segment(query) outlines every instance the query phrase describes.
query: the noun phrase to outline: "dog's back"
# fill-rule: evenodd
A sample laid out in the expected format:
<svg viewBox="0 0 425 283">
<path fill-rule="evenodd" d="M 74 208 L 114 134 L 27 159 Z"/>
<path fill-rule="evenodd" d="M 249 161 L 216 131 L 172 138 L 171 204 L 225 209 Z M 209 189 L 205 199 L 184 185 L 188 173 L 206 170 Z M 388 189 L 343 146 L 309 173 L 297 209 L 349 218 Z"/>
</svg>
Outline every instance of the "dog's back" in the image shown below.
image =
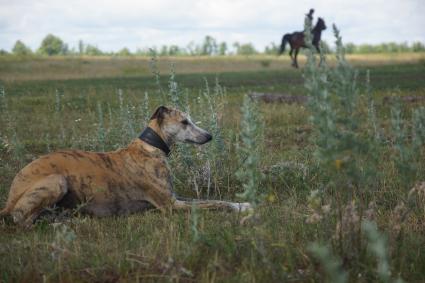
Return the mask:
<svg viewBox="0 0 425 283">
<path fill-rule="evenodd" d="M 46 177 L 54 175 L 63 176 L 66 187 L 66 192 L 59 204 L 69 208 L 90 200 L 94 204 L 113 203 L 125 203 L 127 198 L 138 199 L 144 199 L 143 191 L 139 189 L 145 186 L 150 181 L 148 175 L 161 173 L 165 178 L 168 172 L 154 172 L 163 167 L 159 159 L 144 155 L 142 151 L 135 149 L 133 145 L 127 148 L 105 153 L 89 152 L 76 150 L 60 151 L 43 156 L 35 160 L 26 166 L 17 174 L 12 183 L 5 208 L 0 213 L 6 214 L 12 211 L 23 195 L 34 189 L 34 184 L 42 182 Z M 43 189 L 43 183 L 37 185 L 39 189 Z M 35 192 L 31 198 L 38 198 Z"/>
</svg>

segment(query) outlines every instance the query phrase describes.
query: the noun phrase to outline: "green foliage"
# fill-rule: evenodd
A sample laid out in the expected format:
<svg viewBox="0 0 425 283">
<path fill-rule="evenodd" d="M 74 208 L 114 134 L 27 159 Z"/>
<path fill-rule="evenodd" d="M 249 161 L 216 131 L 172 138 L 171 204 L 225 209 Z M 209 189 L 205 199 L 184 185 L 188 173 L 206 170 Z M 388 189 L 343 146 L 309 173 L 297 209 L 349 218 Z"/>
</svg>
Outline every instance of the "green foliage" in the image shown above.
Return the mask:
<svg viewBox="0 0 425 283">
<path fill-rule="evenodd" d="M 417 152 L 421 150 L 421 148 L 425 143 L 425 106 L 424 108 L 423 106 L 413 110 L 412 115 L 412 133 L 413 139 L 412 141 L 414 150 Z"/>
<path fill-rule="evenodd" d="M 85 48 L 82 48 L 83 52 L 83 54 L 91 56 L 98 56 L 103 55 L 103 53 L 98 47 L 93 45 L 88 44 L 83 47 Z"/>
<path fill-rule="evenodd" d="M 191 223 L 192 241 L 194 242 L 198 241 L 200 238 L 199 227 L 198 229 L 199 221 L 199 213 L 198 209 L 196 205 L 193 205 L 191 209 Z"/>
<path fill-rule="evenodd" d="M 265 47 L 264 54 L 273 55 L 274 55 L 278 54 L 279 48 L 279 46 L 272 42 L 273 43 L 271 43 Z"/>
<path fill-rule="evenodd" d="M 237 42 L 233 44 L 236 54 L 239 55 L 253 55 L 258 53 L 258 52 L 255 48 L 252 43 L 245 43 L 241 44 Z"/>
<path fill-rule="evenodd" d="M 403 117 L 401 106 L 398 101 L 391 109 L 391 122 L 395 153 L 393 157 L 395 164 L 402 182 L 409 187 L 413 185 L 419 177 L 419 173 L 423 164 L 423 155 L 422 148 L 425 143 L 425 137 L 424 133 L 425 123 L 425 114 L 424 107 L 421 107 L 412 111 L 412 119 L 409 124 Z"/>
<path fill-rule="evenodd" d="M 346 43 L 345 46 L 345 52 L 348 54 L 352 54 L 356 52 L 356 45 L 353 43 Z"/>
<path fill-rule="evenodd" d="M 53 55 L 66 55 L 68 51 L 68 46 L 58 37 L 52 34 L 48 34 L 43 40 L 41 43 L 41 45 L 38 50 L 38 53 L 44 55 L 52 56 Z"/>
<path fill-rule="evenodd" d="M 11 147 L 13 155 L 14 161 L 17 162 L 19 167 L 21 167 L 24 165 L 25 159 L 25 147 L 21 140 L 19 139 L 17 134 L 16 131 L 13 131 L 13 133 L 11 141 Z"/>
<path fill-rule="evenodd" d="M 413 43 L 411 48 L 413 52 L 424 52 L 425 50 L 425 46 L 422 42 L 418 42 L 418 41 Z"/>
<path fill-rule="evenodd" d="M 261 115 L 257 105 L 247 96 L 245 96 L 241 110 L 242 111 L 240 139 L 241 143 L 237 148 L 239 159 L 239 168 L 235 175 L 243 186 L 243 192 L 237 195 L 241 199 L 249 202 L 253 205 L 257 205 L 261 201 L 265 191 L 260 189 L 261 182 L 263 178 L 263 174 L 260 169 L 261 151 L 261 145 L 263 141 L 263 127 Z"/>
<path fill-rule="evenodd" d="M 168 55 L 173 56 L 182 55 L 182 52 L 179 46 L 175 45 L 171 45 L 168 50 Z"/>
<path fill-rule="evenodd" d="M 23 43 L 22 41 L 18 40 L 15 44 L 13 48 L 12 49 L 12 53 L 15 55 L 23 56 L 27 55 L 31 55 L 32 54 L 32 50 Z"/>
<path fill-rule="evenodd" d="M 366 185 L 372 176 L 376 176 L 376 172 L 368 172 L 377 166 L 374 157 L 376 150 L 372 140 L 367 138 L 363 130 L 368 121 L 364 120 L 364 115 L 360 110 L 362 105 L 361 97 L 356 83 L 357 73 L 348 63 L 345 59 L 344 49 L 339 32 L 334 25 L 337 48 L 336 52 L 337 66 L 333 69 L 329 68 L 321 54 L 321 62 L 318 68 L 312 51 L 308 52 L 308 61 L 305 70 L 305 85 L 311 98 L 309 103 L 309 107 L 312 114 L 311 121 L 316 132 L 314 139 L 316 146 L 315 156 L 330 177 L 334 186 L 351 187 L 362 187 Z M 364 169 L 367 164 L 367 170 Z"/>
<path fill-rule="evenodd" d="M 324 246 L 314 243 L 315 244 L 310 244 L 308 248 L 315 258 L 317 258 L 323 267 L 326 274 L 327 279 L 326 282 L 341 283 L 347 282 L 347 272 L 343 271 L 341 261 L 333 256 L 331 251 L 328 247 Z"/>
<path fill-rule="evenodd" d="M 390 53 L 413 52 L 424 52 L 425 48 L 424 43 L 417 41 L 410 45 L 405 42 L 400 43 L 392 42 L 376 44 L 363 44 L 357 45 L 353 43 L 347 43 L 345 46 L 347 54 L 360 54 L 383 53 Z"/>
<path fill-rule="evenodd" d="M 208 35 L 204 38 L 204 42 L 202 44 L 201 51 L 201 55 L 213 55 L 217 54 L 217 48 L 218 48 L 216 40 L 212 37 Z"/>
<path fill-rule="evenodd" d="M 227 43 L 225 42 L 221 42 L 219 45 L 218 50 L 218 54 L 221 55 L 225 55 L 227 54 L 228 46 L 227 48 Z"/>
<path fill-rule="evenodd" d="M 330 68 L 326 63 L 324 55 L 320 53 L 320 62 L 318 67 L 313 51 L 308 51 L 308 61 L 304 72 L 305 84 L 310 96 L 309 108 L 312 114 L 311 121 L 315 131 L 314 141 L 316 145 L 315 156 L 329 180 L 328 185 L 334 188 L 355 188 L 364 190 L 377 188 L 382 176 L 377 169 L 380 163 L 391 149 L 385 141 L 379 128 L 380 123 L 376 114 L 375 105 L 369 85 L 369 76 L 367 72 L 366 92 L 362 92 L 358 84 L 358 71 L 352 68 L 345 58 L 346 50 L 336 27 L 334 25 L 334 31 L 336 39 L 336 68 Z M 418 146 L 409 141 L 407 132 L 408 127 L 403 125 L 401 109 L 394 106 L 391 112 L 395 150 L 399 153 L 392 156 L 399 173 L 399 179 L 405 186 L 410 187 L 417 179 L 421 168 L 420 164 L 423 159 L 423 153 L 420 149 L 423 142 L 423 138 L 418 138 L 416 142 Z M 414 111 L 414 119 L 412 131 L 419 132 L 413 136 L 422 137 L 423 112 L 419 109 Z M 364 104 L 367 104 L 367 116 L 364 110 Z"/>
<path fill-rule="evenodd" d="M 85 50 L 84 42 L 81 40 L 79 40 L 78 45 L 78 51 L 80 55 L 83 55 Z"/>
<path fill-rule="evenodd" d="M 328 54 L 332 53 L 332 50 L 330 46 L 326 41 L 322 40 L 321 39 L 320 46 L 321 52 L 324 54 Z"/>
<path fill-rule="evenodd" d="M 388 256 L 388 252 L 387 241 L 386 237 L 379 232 L 376 223 L 365 221 L 362 224 L 362 229 L 368 240 L 368 250 L 376 257 L 377 261 L 377 269 L 376 271 L 381 282 L 388 283 L 392 282 L 397 283 L 404 282 L 399 278 L 393 281 L 391 278 L 391 273 L 389 260 Z"/>
<path fill-rule="evenodd" d="M 157 106 L 175 104 L 190 113 L 193 121 L 213 134 L 213 141 L 202 146 L 189 145 L 183 150 L 173 148 L 170 164 L 177 196 L 211 198 L 234 201 L 236 193 L 242 193 L 245 199 L 261 199 L 262 205 L 256 205 L 255 215 L 246 222 L 243 214 L 220 211 L 150 212 L 122 217 L 93 218 L 82 215 L 56 220 L 62 224 L 52 224 L 45 218 L 28 231 L 19 229 L 5 220 L 0 221 L 0 252 L 1 280 L 6 282 L 23 281 L 86 282 L 103 281 L 284 282 L 321 282 L 325 281 L 374 282 L 382 279 L 402 277 L 408 282 L 421 282 L 425 269 L 423 226 L 425 184 L 416 187 L 409 192 L 407 213 L 397 203 L 405 201 L 408 184 L 401 180 L 395 161 L 399 155 L 398 144 L 416 153 L 413 159 L 405 159 L 415 165 L 415 180 L 424 180 L 423 161 L 424 115 L 421 100 L 411 104 L 401 101 L 398 119 L 395 110 L 398 106 L 381 103 L 381 98 L 390 94 L 422 96 L 425 83 L 414 79 L 421 76 L 425 67 L 422 63 L 370 67 L 370 85 L 368 92 L 361 84 L 355 87 L 355 95 L 349 86 L 337 81 L 341 77 L 355 79 L 355 68 L 315 66 L 314 82 L 330 96 L 322 105 L 330 105 L 335 115 L 329 110 L 323 111 L 329 119 L 337 117 L 337 128 L 347 132 L 360 133 L 359 140 L 368 144 L 372 162 L 361 155 L 358 160 L 363 169 L 376 164 L 377 180 L 364 179 L 365 186 L 344 205 L 345 176 L 352 178 L 344 164 L 328 164 L 317 159 L 316 129 L 308 118 L 311 108 L 304 105 L 244 102 L 247 92 L 286 92 L 290 94 L 306 94 L 300 72 L 296 70 L 264 71 L 258 60 L 238 58 L 234 62 L 258 62 L 256 72 L 225 73 L 213 74 L 196 74 L 160 75 L 158 65 L 153 77 L 86 78 L 82 80 L 26 80 L 22 77 L 2 81 L 0 91 L 0 199 L 2 208 L 6 200 L 9 186 L 20 168 L 47 152 L 69 148 L 112 151 L 125 146 L 142 131 L 149 117 Z M 1 64 L 4 75 L 21 60 L 28 66 L 39 66 L 40 60 L 48 63 L 35 70 L 47 71 L 57 58 L 31 60 L 20 58 L 11 65 Z M 374 218 L 379 225 L 378 237 L 369 237 L 365 228 L 361 228 L 362 220 Z M 205 64 L 205 69 L 231 58 L 195 59 L 195 65 Z M 403 134 L 397 143 L 391 116 L 396 120 Z M 332 177 L 338 178 L 334 191 L 322 190 Z M 64 59 L 70 70 L 83 59 Z M 249 193 L 244 194 L 244 184 L 251 184 L 259 181 Z M 119 60 L 113 60 L 105 67 L 113 69 Z M 342 92 L 352 95 L 344 104 Z M 357 77 L 362 78 L 366 72 L 361 68 Z M 351 119 L 360 119 L 355 128 Z M 380 160 L 375 163 L 373 149 Z M 262 172 L 265 177 L 251 177 Z M 249 130 L 254 124 L 258 132 Z M 347 108 L 350 115 L 343 117 Z M 250 137 L 245 144 L 244 137 Z"/>
<path fill-rule="evenodd" d="M 183 102 L 181 98 L 181 92 L 178 86 L 178 84 L 175 78 L 175 75 L 174 66 L 172 63 L 171 68 L 171 74 L 168 83 L 168 90 L 169 88 L 168 97 L 168 101 L 172 103 L 173 106 L 179 109 L 184 109 L 183 106 Z"/>
<path fill-rule="evenodd" d="M 252 43 L 241 43 L 237 42 L 233 43 L 234 52 L 229 52 L 229 48 L 227 42 L 220 42 L 210 35 L 206 35 L 201 43 L 196 43 L 192 41 L 185 46 L 171 45 L 163 45 L 159 47 L 154 46 L 150 47 L 137 48 L 134 54 L 141 56 L 151 56 L 150 50 L 155 50 L 159 56 L 197 56 L 201 55 L 205 56 L 226 55 L 236 54 L 245 56 L 258 54 L 273 55 L 277 54 L 279 47 L 275 42 L 271 42 L 268 46 L 266 46 L 263 52 L 257 51 Z M 95 56 L 108 55 L 129 56 L 133 53 L 125 47 L 115 52 L 104 52 L 95 45 L 85 43 L 81 40 L 78 41 L 77 46 L 69 49 L 67 44 L 63 42 L 60 38 L 49 33 L 43 40 L 40 47 L 36 53 L 46 55 L 82 55 Z M 410 44 L 404 42 L 400 43 L 392 42 L 376 44 L 365 44 L 357 45 L 353 43 L 346 43 L 345 48 L 347 54 L 393 53 L 412 52 L 425 52 L 425 46 L 423 42 L 417 41 Z M 32 54 L 31 49 L 26 46 L 19 39 L 12 49 L 12 53 L 16 55 L 27 55 Z M 325 41 L 321 41 L 321 47 L 323 54 L 328 54 L 333 52 L 333 48 Z M 9 53 L 4 50 L 0 50 L 0 55 L 5 55 Z"/>
<path fill-rule="evenodd" d="M 99 141 L 101 151 L 105 151 L 105 138 L 106 136 L 104 123 L 103 112 L 101 103 L 98 102 L 97 104 L 98 116 L 98 143 Z"/>
<path fill-rule="evenodd" d="M 117 55 L 120 56 L 131 56 L 132 54 L 128 48 L 125 47 L 123 48 L 119 51 L 118 51 Z"/>
<path fill-rule="evenodd" d="M 5 89 L 4 89 L 3 85 L 0 84 L 0 112 L 6 112 L 8 107 L 7 106 L 7 101 Z"/>
</svg>

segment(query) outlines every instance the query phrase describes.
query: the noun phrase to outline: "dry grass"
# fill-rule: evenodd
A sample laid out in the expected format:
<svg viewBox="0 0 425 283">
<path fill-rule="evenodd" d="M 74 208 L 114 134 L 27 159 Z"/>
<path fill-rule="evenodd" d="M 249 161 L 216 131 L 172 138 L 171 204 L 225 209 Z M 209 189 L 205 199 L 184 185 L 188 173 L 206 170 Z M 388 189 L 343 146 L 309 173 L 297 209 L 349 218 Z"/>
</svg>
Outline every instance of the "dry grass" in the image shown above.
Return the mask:
<svg viewBox="0 0 425 283">
<path fill-rule="evenodd" d="M 129 77 L 146 76 L 151 74 L 150 63 L 151 59 L 147 57 L 109 57 L 105 56 L 95 57 L 47 57 L 19 58 L 11 56 L 2 56 L 0 60 L 0 81 L 56 80 L 91 78 Z M 174 64 L 179 74 L 206 73 L 216 73 L 258 71 L 289 70 L 295 71 L 290 65 L 289 56 L 285 54 L 279 57 L 262 55 L 249 56 L 185 57 L 161 57 L 157 65 L 158 69 L 161 73 L 169 73 L 171 64 Z M 400 64 L 412 64 L 425 61 L 425 53 L 395 53 L 389 54 L 347 55 L 348 60 L 356 66 Z M 305 56 L 299 55 L 299 61 L 301 68 L 305 62 Z M 329 63 L 332 65 L 334 61 L 330 58 Z"/>
<path fill-rule="evenodd" d="M 388 236 L 388 251 L 393 278 L 399 276 L 410 282 L 422 282 L 425 274 L 425 222 L 423 200 L 417 195 L 416 202 L 404 219 L 398 204 L 406 200 L 409 189 L 399 185 L 390 156 L 380 165 L 387 178 L 376 190 L 357 195 L 353 204 L 344 197 L 347 187 L 311 198 L 309 193 L 325 183 L 320 170 L 312 159 L 311 128 L 308 109 L 303 105 L 260 104 L 265 126 L 264 148 L 259 165 L 267 175 L 260 189 L 267 197 L 258 210 L 258 215 L 241 226 L 241 215 L 214 211 L 198 213 L 197 240 L 193 235 L 193 216 L 191 212 L 160 213 L 156 211 L 126 217 L 92 218 L 81 215 L 61 220 L 61 224 L 53 224 L 47 219 L 42 220 L 30 231 L 20 229 L 9 223 L 0 221 L 0 281 L 7 282 L 325 282 L 327 277 L 322 266 L 312 255 L 307 247 L 311 242 L 326 243 L 348 273 L 350 282 L 377 282 L 376 258 L 369 254 L 367 241 L 358 231 L 362 215 L 373 214 L 381 233 Z M 100 58 L 37 58 L 29 60 L 0 58 L 0 77 L 6 93 L 6 99 L 0 101 L 0 208 L 4 204 L 11 181 L 22 166 L 46 152 L 60 148 L 77 148 L 85 150 L 99 150 L 97 103 L 103 106 L 107 150 L 115 149 L 131 138 L 124 128 L 116 89 L 122 89 L 124 102 L 135 116 L 128 117 L 138 133 L 143 127 L 142 103 L 147 91 L 149 98 L 149 111 L 163 101 L 158 94 L 154 80 L 150 77 L 149 58 Z M 168 74 L 170 62 L 175 61 L 180 85 L 188 96 L 192 117 L 207 127 L 210 108 L 198 98 L 206 88 L 202 77 L 208 73 L 219 73 L 227 92 L 223 99 L 224 106 L 219 115 L 224 138 L 226 159 L 222 164 L 222 175 L 212 176 L 218 181 L 213 193 L 214 198 L 234 200 L 241 187 L 234 174 L 238 165 L 235 156 L 236 135 L 240 130 L 240 107 L 243 96 L 252 89 L 265 92 L 284 91 L 295 95 L 304 93 L 301 71 L 290 68 L 288 58 L 258 56 L 249 58 L 241 57 L 161 58 L 158 65 L 161 72 Z M 393 59 L 404 65 L 390 65 L 390 58 L 373 55 L 348 57 L 357 65 L 367 64 L 371 71 L 372 86 L 376 97 L 387 95 L 425 95 L 424 73 L 423 54 L 400 54 Z M 174 163 L 176 193 L 185 196 L 195 196 L 194 185 L 179 165 Z M 390 125 L 388 107 L 378 101 L 377 109 L 386 130 Z M 206 196 L 206 180 L 197 180 L 202 196 Z M 197 171 L 207 161 L 205 156 L 193 167 Z M 56 111 L 58 94 L 61 98 L 61 109 Z M 211 90 L 215 77 L 209 77 Z M 374 202 L 373 211 L 368 208 L 369 202 Z M 267 68 L 263 60 L 272 61 Z M 167 80 L 163 80 L 163 87 L 167 90 Z M 214 141 L 203 148 L 214 147 Z M 340 221 L 354 224 L 349 227 Z M 408 104 L 405 109 L 418 106 Z"/>
</svg>

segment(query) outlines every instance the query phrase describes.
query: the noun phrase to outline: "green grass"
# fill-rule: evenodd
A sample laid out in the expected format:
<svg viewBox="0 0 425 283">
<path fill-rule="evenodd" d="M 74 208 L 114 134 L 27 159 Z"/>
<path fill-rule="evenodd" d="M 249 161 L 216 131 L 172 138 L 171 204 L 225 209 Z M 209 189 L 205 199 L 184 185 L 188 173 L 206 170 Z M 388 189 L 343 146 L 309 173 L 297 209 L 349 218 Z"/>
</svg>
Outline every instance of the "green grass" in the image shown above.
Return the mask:
<svg viewBox="0 0 425 283">
<path fill-rule="evenodd" d="M 370 282 L 378 280 L 376 259 L 370 252 L 366 238 L 354 226 L 340 232 L 337 227 L 338 220 L 351 218 L 344 214 L 351 198 L 344 193 L 347 188 L 326 191 L 316 198 L 309 197 L 312 190 L 320 189 L 327 181 L 313 158 L 312 126 L 309 122 L 309 110 L 303 105 L 259 104 L 265 125 L 259 165 L 266 176 L 258 190 L 266 196 L 254 217 L 241 225 L 243 215 L 212 211 L 198 212 L 197 239 L 193 234 L 193 218 L 190 212 L 151 212 L 127 217 L 91 218 L 81 215 L 63 219 L 61 224 L 53 224 L 47 217 L 38 222 L 32 230 L 23 230 L 7 222 L 0 222 L 0 280 L 7 282 L 45 281 L 50 282 L 133 282 L 137 281 L 168 282 L 322 282 L 328 278 L 324 266 L 307 247 L 314 242 L 330 246 L 331 253 L 339 259 L 351 282 Z M 147 107 L 151 113 L 156 106 L 167 101 L 164 93 L 160 93 L 154 78 L 148 73 L 139 76 L 128 66 L 127 73 L 108 77 L 66 78 L 66 63 L 62 78 L 58 79 L 13 79 L 10 74 L 0 78 L 6 94 L 5 99 L 0 98 L 0 207 L 4 204 L 11 181 L 20 168 L 38 156 L 59 148 L 100 149 L 98 103 L 102 108 L 107 151 L 124 146 L 134 137 L 129 135 L 129 124 L 138 133 L 143 129 L 146 114 L 142 111 L 146 91 L 149 98 Z M 206 160 L 211 164 L 211 198 L 235 200 L 242 187 L 235 174 L 239 165 L 235 146 L 240 130 L 240 108 L 244 95 L 250 91 L 306 95 L 301 70 L 264 68 L 261 64 L 247 71 L 240 70 L 252 59 L 239 58 L 242 67 L 231 71 L 223 67 L 223 71 L 190 73 L 186 71 L 175 75 L 183 96 L 189 103 L 192 117 L 205 128 L 213 127 L 207 96 L 213 97 L 216 76 L 226 90 L 213 106 L 216 111 L 224 142 L 223 152 L 217 152 L 218 141 L 190 150 L 188 154 L 194 164 L 184 164 L 182 155 L 174 154 L 171 162 L 177 194 L 196 197 L 194 177 L 202 197 L 207 197 Z M 423 204 L 419 201 L 403 219 L 398 219 L 396 205 L 403 201 L 407 204 L 407 194 L 410 189 L 399 183 L 389 154 L 379 166 L 386 178 L 375 190 L 355 195 L 357 214 L 364 215 L 370 200 L 376 203 L 374 213 L 380 232 L 387 236 L 390 267 L 394 279 L 399 276 L 408 282 L 421 282 L 425 275 L 425 233 Z M 389 132 L 389 106 L 381 103 L 384 96 L 425 95 L 425 66 L 422 62 L 389 64 L 381 62 L 359 66 L 359 78 L 364 81 L 366 69 L 370 70 L 373 95 L 377 100 L 378 115 L 383 121 L 382 127 Z M 319 222 L 307 223 L 316 210 L 324 217 Z M 12 64 L 1 67 L 1 74 L 14 73 Z M 162 88 L 167 92 L 168 75 L 161 75 Z M 406 111 L 425 103 L 420 102 L 403 106 Z M 332 204 L 329 214 L 322 212 L 322 205 Z M 102 63 L 103 68 L 114 68 L 113 61 Z M 199 59 L 189 65 L 209 64 Z M 425 175 L 421 172 L 417 180 L 425 180 Z M 209 91 L 205 90 L 205 77 L 209 84 Z M 123 103 L 119 99 L 119 89 L 122 93 Z M 29 66 L 35 62 L 23 61 Z"/>
</svg>

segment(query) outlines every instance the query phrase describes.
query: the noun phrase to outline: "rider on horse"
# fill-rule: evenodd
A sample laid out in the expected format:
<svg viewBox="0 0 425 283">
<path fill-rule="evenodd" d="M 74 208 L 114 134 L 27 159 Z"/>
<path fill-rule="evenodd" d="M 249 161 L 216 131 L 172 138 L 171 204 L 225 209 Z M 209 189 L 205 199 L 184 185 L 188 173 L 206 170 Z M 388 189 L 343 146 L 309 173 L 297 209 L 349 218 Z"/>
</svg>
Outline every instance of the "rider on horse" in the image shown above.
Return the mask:
<svg viewBox="0 0 425 283">
<path fill-rule="evenodd" d="M 314 9 L 310 9 L 308 14 L 305 15 L 309 18 L 309 19 L 312 23 L 313 19 L 313 17 Z"/>
<path fill-rule="evenodd" d="M 305 35 L 303 30 L 298 32 L 288 33 L 283 36 L 282 41 L 279 52 L 280 55 L 284 52 L 286 43 L 289 43 L 291 49 L 290 50 L 289 54 L 292 60 L 292 66 L 298 68 L 297 57 L 300 48 L 306 48 L 307 46 L 304 40 Z M 321 39 L 321 35 L 322 31 L 326 29 L 326 25 L 323 19 L 319 17 L 316 24 L 311 31 L 312 36 L 312 40 L 311 44 L 316 48 L 317 52 L 320 52 L 319 44 Z M 313 18 L 314 9 L 310 9 L 309 13 L 305 15 L 311 22 Z"/>
</svg>

